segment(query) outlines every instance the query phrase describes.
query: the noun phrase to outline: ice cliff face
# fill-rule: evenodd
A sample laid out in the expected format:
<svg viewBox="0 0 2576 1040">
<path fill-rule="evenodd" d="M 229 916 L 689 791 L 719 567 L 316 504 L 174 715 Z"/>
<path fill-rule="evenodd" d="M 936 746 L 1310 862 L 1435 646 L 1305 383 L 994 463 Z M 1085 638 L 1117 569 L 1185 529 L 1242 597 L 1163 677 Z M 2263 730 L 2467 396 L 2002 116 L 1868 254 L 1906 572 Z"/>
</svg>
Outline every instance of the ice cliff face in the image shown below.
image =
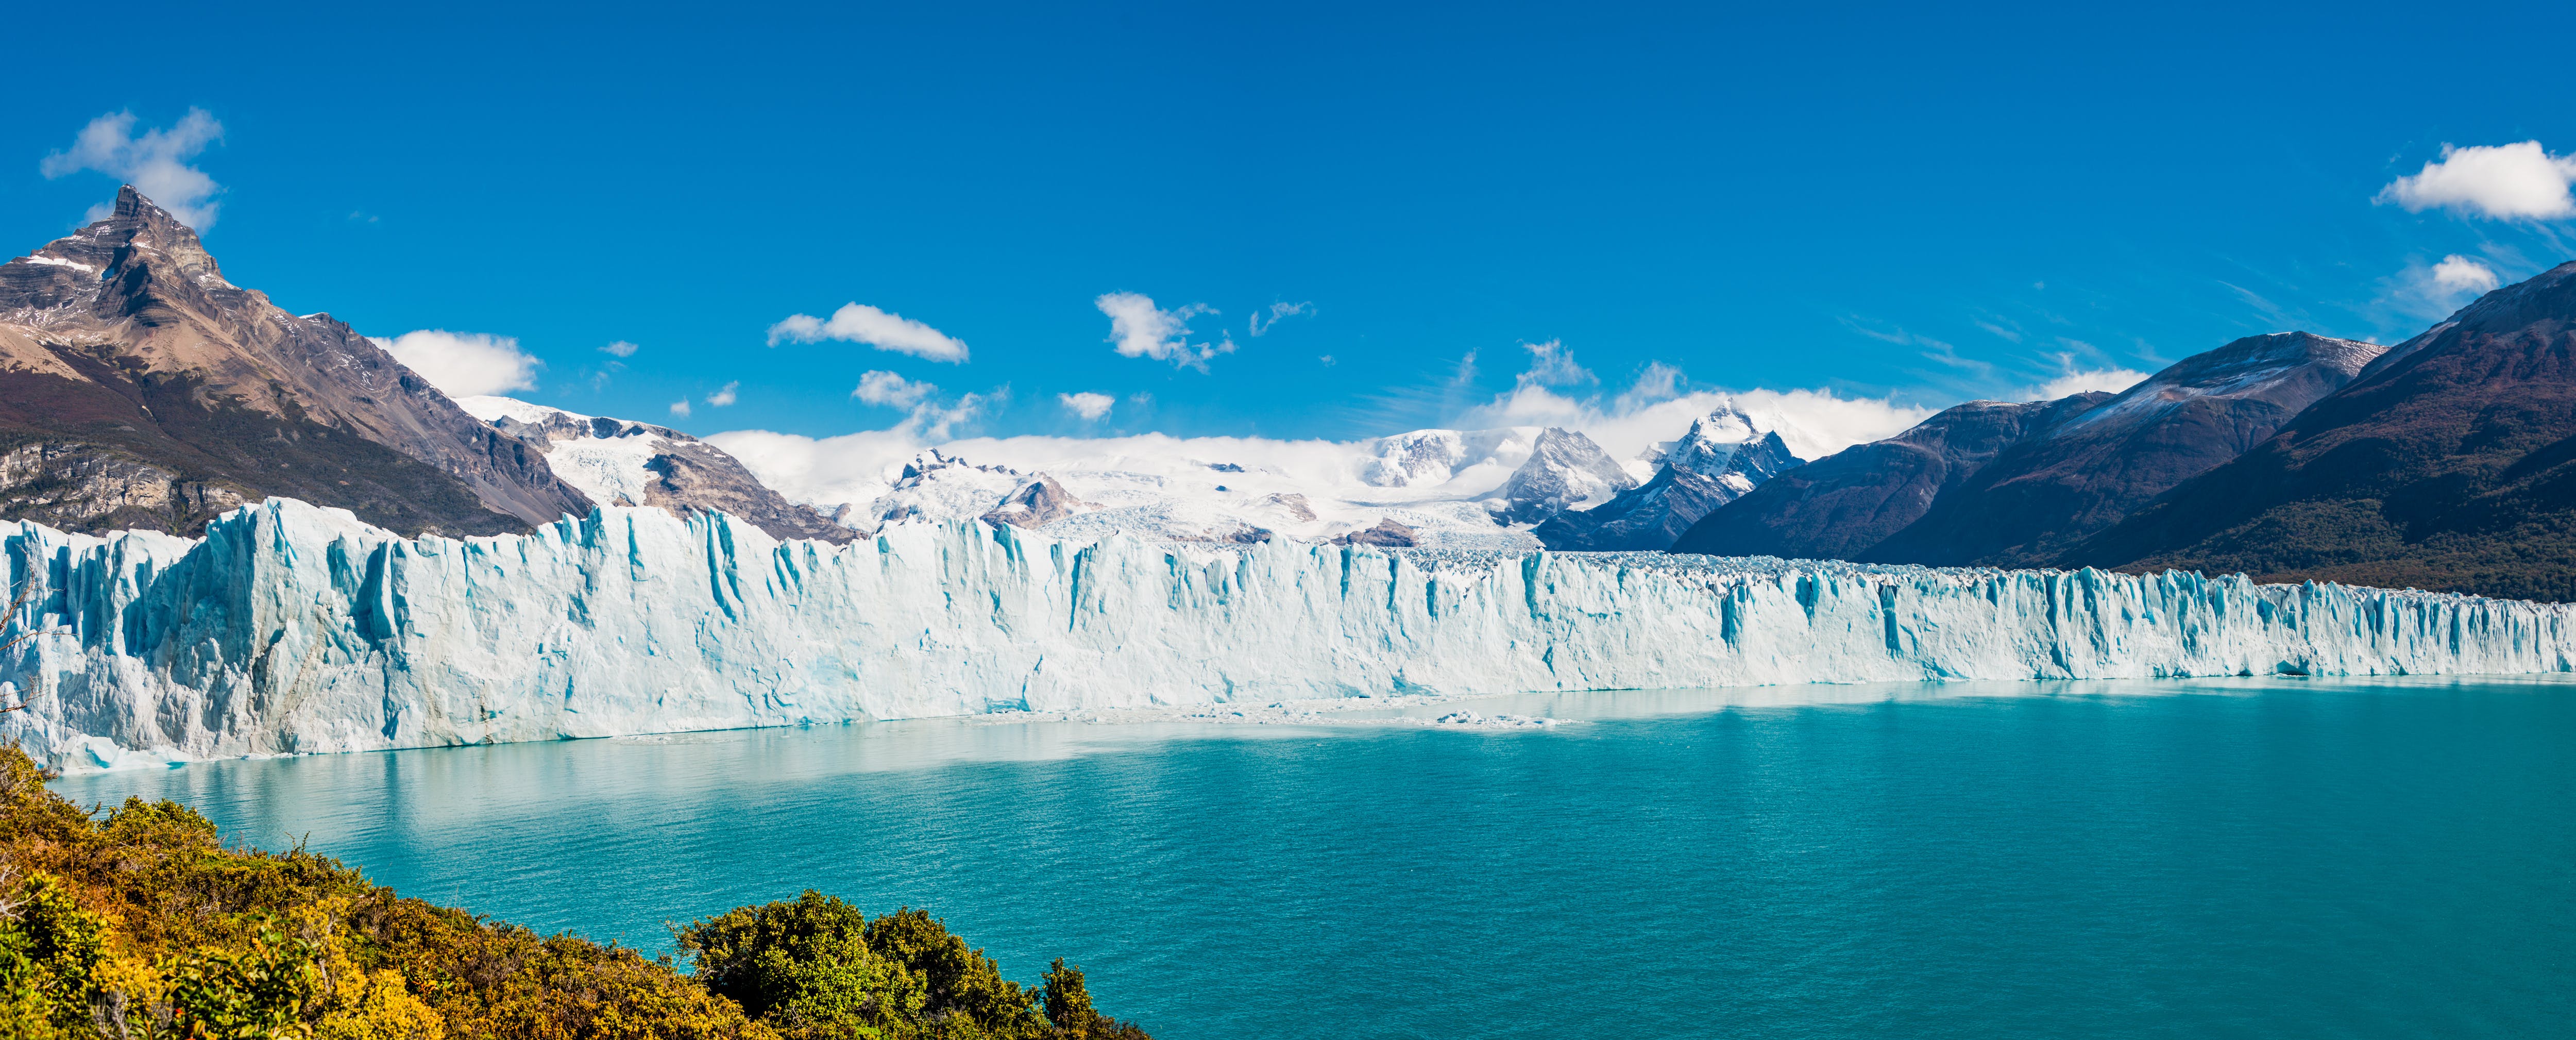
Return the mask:
<svg viewBox="0 0 2576 1040">
<path fill-rule="evenodd" d="M 534 740 L 1031 708 L 1136 707 L 1362 695 L 1895 680 L 2566 671 L 2576 659 L 2570 607 L 2332 586 L 2265 586 L 2189 574 L 1960 570 L 1659 555 L 1464 554 L 1275 542 L 1222 550 L 1170 551 L 1121 535 L 1086 546 L 988 524 L 904 525 L 846 546 L 775 539 L 727 515 L 609 508 L 523 536 L 402 539 L 335 511 L 275 499 L 219 517 L 197 541 L 139 531 L 94 538 L 21 523 L 0 539 L 13 589 L 36 584 L 10 632 L 41 631 L 0 665 L 1 696 L 28 709 L 0 716 L 0 737 L 72 769 L 219 756 Z"/>
</svg>

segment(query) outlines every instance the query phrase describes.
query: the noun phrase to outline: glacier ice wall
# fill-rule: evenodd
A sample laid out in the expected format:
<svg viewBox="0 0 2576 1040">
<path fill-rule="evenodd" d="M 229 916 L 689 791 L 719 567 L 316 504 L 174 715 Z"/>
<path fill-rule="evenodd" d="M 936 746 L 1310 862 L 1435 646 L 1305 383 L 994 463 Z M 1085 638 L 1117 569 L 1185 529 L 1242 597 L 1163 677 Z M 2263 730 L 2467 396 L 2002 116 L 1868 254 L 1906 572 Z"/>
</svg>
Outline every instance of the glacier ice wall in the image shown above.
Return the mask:
<svg viewBox="0 0 2576 1040">
<path fill-rule="evenodd" d="M 1472 560 L 1285 542 L 1200 554 L 1115 536 L 1090 546 L 973 524 L 902 526 L 845 547 L 778 540 L 717 513 L 684 520 L 655 509 L 608 508 L 519 537 L 402 539 L 335 510 L 275 499 L 222 517 L 197 541 L 138 531 L 93 538 L 21 523 L 0 537 L 13 590 L 37 583 L 9 633 L 37 632 L 0 662 L 0 697 L 24 696 L 28 709 L 0 716 L 0 736 L 70 769 L 236 755 L 409 747 L 1032 709 L 1174 705 L 1416 692 L 1455 693 L 1820 682 L 2304 674 L 2522 673 L 2570 670 L 2576 644 L 2569 606 L 2324 585 L 2259 586 L 2239 577 L 1881 567 L 1827 562 L 1537 553 Z"/>
</svg>

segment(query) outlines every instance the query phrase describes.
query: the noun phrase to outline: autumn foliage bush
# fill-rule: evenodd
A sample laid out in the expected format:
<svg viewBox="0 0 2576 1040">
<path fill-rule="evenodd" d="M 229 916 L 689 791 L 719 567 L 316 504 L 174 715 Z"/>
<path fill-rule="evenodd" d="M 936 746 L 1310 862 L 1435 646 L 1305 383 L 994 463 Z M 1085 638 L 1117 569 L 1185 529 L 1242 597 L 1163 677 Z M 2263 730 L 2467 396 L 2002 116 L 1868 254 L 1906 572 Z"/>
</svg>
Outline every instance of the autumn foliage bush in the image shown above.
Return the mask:
<svg viewBox="0 0 2576 1040">
<path fill-rule="evenodd" d="M 1095 1013 L 1080 972 L 1058 961 L 1041 988 L 1023 989 L 926 913 L 909 909 L 871 919 L 841 901 L 808 891 L 800 900 L 739 909 L 682 928 L 679 944 L 695 966 L 569 935 L 550 936 L 393 893 L 327 856 L 223 847 L 213 824 L 184 805 L 134 799 L 99 818 L 46 789 L 44 774 L 17 748 L 0 748 L 0 1036 L 16 1040 L 444 1040 L 448 1038 L 753 1038 L 757 1040 L 1144 1040 L 1142 1030 Z"/>
</svg>

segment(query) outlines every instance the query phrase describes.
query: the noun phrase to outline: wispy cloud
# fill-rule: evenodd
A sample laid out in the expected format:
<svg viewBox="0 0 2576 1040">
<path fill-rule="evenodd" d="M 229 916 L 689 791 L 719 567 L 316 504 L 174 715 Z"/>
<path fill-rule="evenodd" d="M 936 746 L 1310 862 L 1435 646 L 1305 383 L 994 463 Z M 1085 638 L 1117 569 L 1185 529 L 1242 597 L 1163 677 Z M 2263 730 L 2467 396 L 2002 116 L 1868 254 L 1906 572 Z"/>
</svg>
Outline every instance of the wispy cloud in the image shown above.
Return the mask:
<svg viewBox="0 0 2576 1040">
<path fill-rule="evenodd" d="M 2127 389 L 2148 378 L 2150 374 L 2119 366 L 2080 368 L 2073 351 L 2056 355 L 2061 369 L 2060 374 L 2031 388 L 2029 400 L 2053 400 L 2085 392 L 2100 391 L 2116 393 Z M 2089 349 L 2090 344 L 2078 344 Z"/>
<path fill-rule="evenodd" d="M 537 388 L 536 372 L 544 363 L 521 349 L 515 337 L 432 329 L 412 331 L 393 338 L 369 337 L 378 346 L 452 398 L 504 394 L 517 390 L 533 390 Z"/>
<path fill-rule="evenodd" d="M 222 187 L 203 171 L 190 164 L 208 145 L 222 140 L 223 128 L 210 114 L 193 106 L 175 126 L 134 133 L 137 118 L 128 110 L 96 117 L 80 131 L 70 149 L 49 154 L 39 163 L 42 174 L 51 180 L 85 170 L 103 173 L 127 183 L 184 223 L 200 231 L 212 228 L 217 218 Z M 88 220 L 96 221 L 112 215 L 112 204 L 102 204 L 89 210 Z"/>
<path fill-rule="evenodd" d="M 1206 304 L 1193 303 L 1170 311 L 1160 309 L 1151 298 L 1141 293 L 1113 292 L 1095 298 L 1095 306 L 1112 320 L 1110 339 L 1119 355 L 1173 362 L 1176 366 L 1207 372 L 1209 359 L 1238 349 L 1227 334 L 1216 343 L 1190 344 L 1190 320 L 1201 315 L 1218 313 Z"/>
<path fill-rule="evenodd" d="M 619 340 L 598 348 L 598 351 L 621 359 L 631 357 L 640 349 L 638 345 L 632 342 Z"/>
<path fill-rule="evenodd" d="M 942 402 L 937 385 L 924 381 L 908 380 L 896 373 L 885 371 L 870 371 L 863 374 L 851 396 L 869 405 L 910 410 L 906 419 L 895 428 L 910 436 L 928 441 L 944 440 L 951 436 L 954 427 L 978 416 L 1003 395 L 1000 390 L 991 395 L 967 393 L 950 402 Z"/>
<path fill-rule="evenodd" d="M 927 324 L 853 301 L 840 308 L 827 320 L 799 313 L 770 326 L 767 337 L 771 347 L 783 342 L 813 343 L 828 339 L 862 343 L 878 349 L 946 363 L 963 363 L 969 359 L 969 346 Z"/>
<path fill-rule="evenodd" d="M 2576 183 L 2576 156 L 2550 155 L 2536 139 L 2507 145 L 2459 147 L 2443 144 L 2441 160 L 2426 163 L 2420 173 L 2400 177 L 2382 189 L 2373 201 L 2398 204 L 2413 213 L 2437 207 L 2498 220 L 2552 220 L 2576 216 L 2576 198 L 2570 194 L 2570 183 Z"/>
<path fill-rule="evenodd" d="M 690 402 L 684 398 L 669 404 L 667 413 L 676 418 L 687 418 L 691 416 L 692 410 Z"/>
<path fill-rule="evenodd" d="M 705 399 L 706 403 L 713 407 L 725 407 L 733 405 L 738 399 L 737 391 L 740 384 L 737 380 L 726 384 L 719 390 Z"/>
<path fill-rule="evenodd" d="M 1313 314 L 1312 302 L 1270 304 L 1266 322 L 1262 312 L 1256 311 L 1251 315 L 1249 323 L 1249 336 L 1256 338 L 1263 336 L 1280 321 L 1288 317 Z"/>
</svg>

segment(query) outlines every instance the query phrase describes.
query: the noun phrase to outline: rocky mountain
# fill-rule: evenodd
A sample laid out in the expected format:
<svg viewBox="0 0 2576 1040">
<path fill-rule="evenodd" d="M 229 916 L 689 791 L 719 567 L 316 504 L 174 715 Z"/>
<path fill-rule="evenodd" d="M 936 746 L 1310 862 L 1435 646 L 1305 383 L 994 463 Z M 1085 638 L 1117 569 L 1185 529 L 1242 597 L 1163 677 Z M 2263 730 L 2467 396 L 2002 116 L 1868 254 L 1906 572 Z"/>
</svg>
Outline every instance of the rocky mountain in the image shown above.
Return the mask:
<svg viewBox="0 0 2576 1040">
<path fill-rule="evenodd" d="M 2385 347 L 2294 332 L 2243 338 L 2177 363 L 2116 395 L 2094 393 L 2025 404 L 1970 403 L 1945 412 L 1895 438 L 1847 450 L 1717 510 L 1675 545 L 1683 551 L 1797 556 L 1936 565 L 2039 566 L 2193 477 L 2254 448 L 2311 404 L 2350 383 Z"/>
<path fill-rule="evenodd" d="M 2348 383 L 2387 348 L 2380 345 L 2295 332 L 2243 338 L 2171 366 L 2075 419 L 2018 445 L 1937 499 L 1923 517 L 1861 555 L 1864 560 L 1944 565 L 2043 566 L 2080 540 L 2107 528 L 2185 480 L 2229 461 L 2267 439 L 2302 410 Z"/>
<path fill-rule="evenodd" d="M 744 519 L 778 539 L 805 538 L 847 543 L 858 533 L 807 506 L 791 503 L 758 480 L 732 455 L 675 429 L 637 422 L 585 415 L 503 397 L 468 397 L 457 402 L 465 411 L 539 453 L 557 475 L 599 504 L 660 507 L 681 516 L 712 510 Z"/>
<path fill-rule="evenodd" d="M 1497 491 L 1495 513 L 1503 523 L 1534 524 L 1588 502 L 1600 501 L 1638 486 L 1638 481 L 1584 433 L 1547 426 L 1532 442 L 1529 455 Z"/>
<path fill-rule="evenodd" d="M 543 454 L 475 419 L 372 342 L 326 314 L 294 315 L 227 281 L 193 231 L 126 186 L 110 217 L 0 266 L 0 518 L 34 520 L 81 532 L 140 527 L 193 534 L 226 508 L 276 494 L 349 509 L 369 523 L 406 533 L 486 534 L 521 530 L 591 508 L 588 498 L 553 474 Z"/>
<path fill-rule="evenodd" d="M 1079 500 L 1052 478 L 1042 473 L 1033 475 L 1004 497 L 1000 503 L 979 518 L 987 522 L 1034 529 L 1081 512 L 1097 509 L 1098 505 Z"/>
<path fill-rule="evenodd" d="M 2348 385 L 2316 402 L 2258 447 L 2173 489 L 2163 499 L 2063 554 L 2061 562 L 2138 570 L 2171 566 L 2248 573 L 2267 580 L 2313 579 L 2562 600 L 2576 599 L 2576 263 L 2566 263 L 2525 282 L 2492 291 L 2427 332 L 2388 350 Z"/>
<path fill-rule="evenodd" d="M 2084 393 L 2057 400 L 2020 403 L 1972 402 L 1947 409 L 1893 438 L 1860 445 L 1782 473 L 1700 519 L 1673 544 L 1672 551 L 1734 556 L 1766 555 L 1793 558 L 1856 559 L 1923 517 L 1941 495 L 1968 483 L 1976 473 L 2017 445 L 2036 439 L 2112 399 L 2108 393 Z"/>
<path fill-rule="evenodd" d="M 1547 548 L 1560 551 L 1660 551 L 1668 549 L 1698 520 L 1782 472 L 1801 465 L 1775 431 L 1757 431 L 1748 418 L 1730 410 L 1697 419 L 1681 440 L 1665 453 L 1653 479 L 1589 509 L 1560 512 L 1531 531 Z"/>
</svg>

